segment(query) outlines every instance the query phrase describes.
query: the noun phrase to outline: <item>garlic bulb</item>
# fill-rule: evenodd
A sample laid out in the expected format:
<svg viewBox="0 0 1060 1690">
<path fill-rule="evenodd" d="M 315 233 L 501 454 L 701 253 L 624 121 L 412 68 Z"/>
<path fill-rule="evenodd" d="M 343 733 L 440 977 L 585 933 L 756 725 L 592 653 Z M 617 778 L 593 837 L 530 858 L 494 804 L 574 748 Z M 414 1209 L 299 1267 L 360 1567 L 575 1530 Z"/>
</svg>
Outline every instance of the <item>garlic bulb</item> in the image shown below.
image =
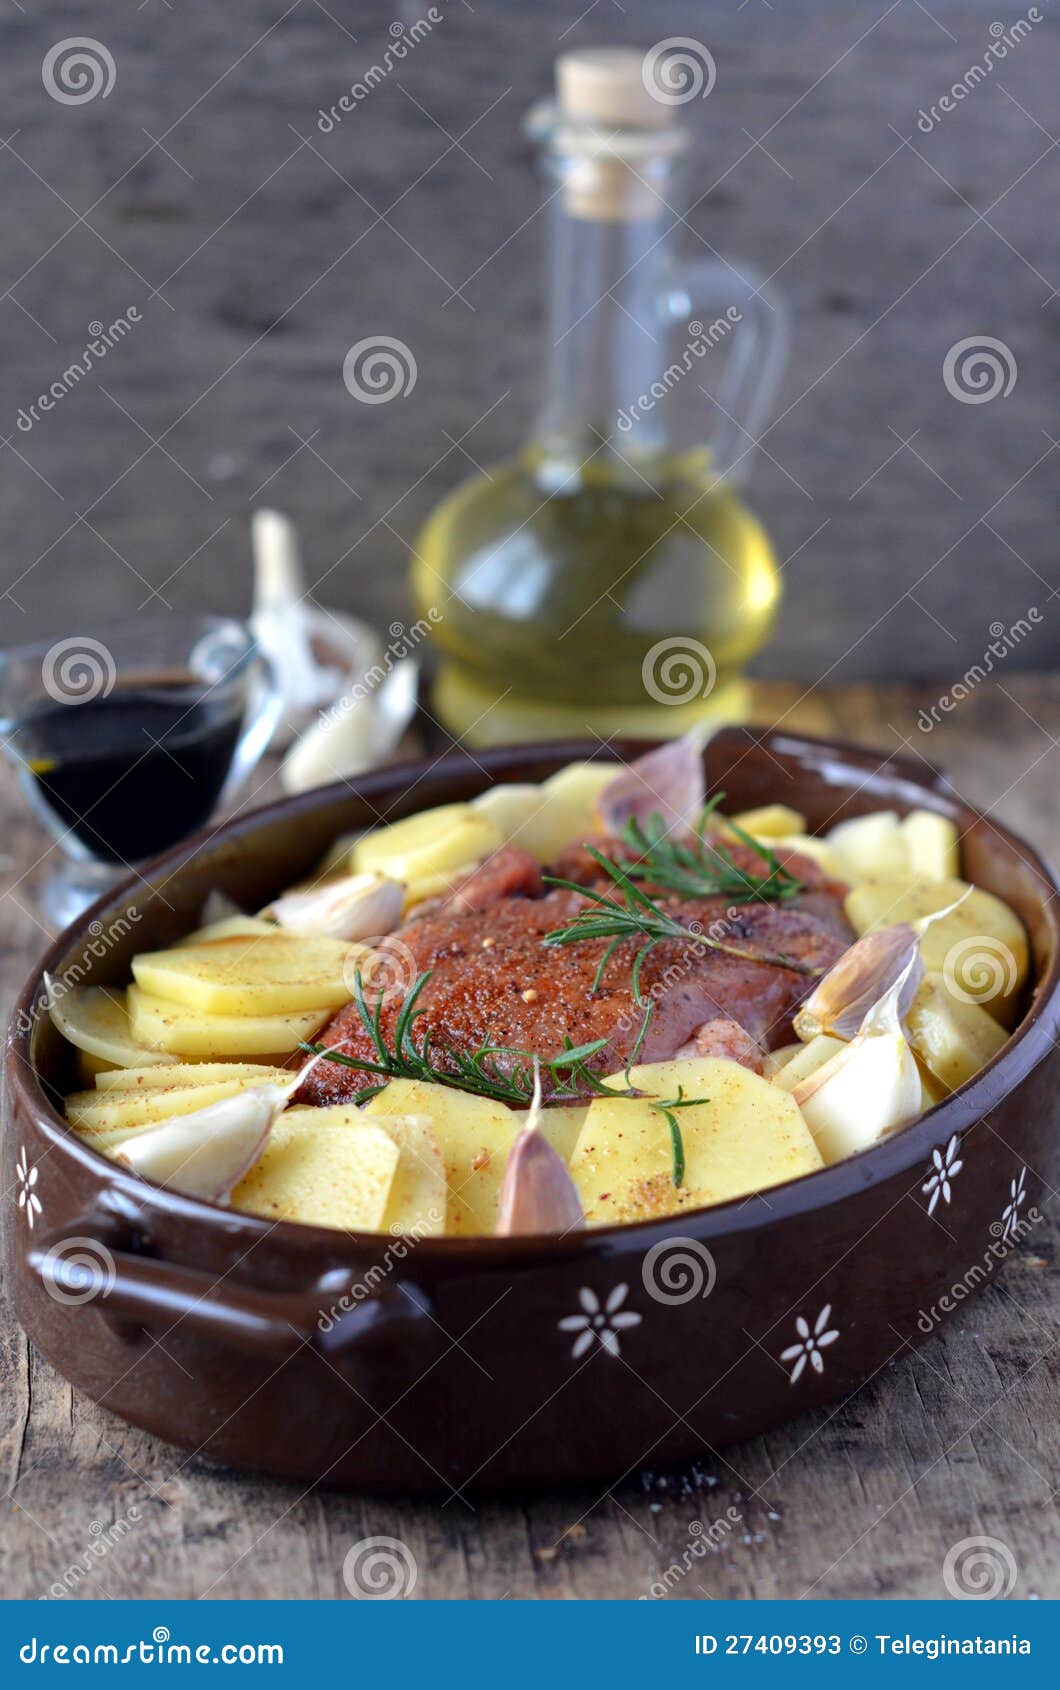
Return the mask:
<svg viewBox="0 0 1060 1690">
<path fill-rule="evenodd" d="M 400 882 L 371 872 L 342 877 L 306 891 L 291 891 L 276 899 L 263 913 L 276 921 L 280 927 L 297 934 L 325 936 L 345 940 L 359 940 L 388 933 L 400 923 L 406 887 Z"/>
<path fill-rule="evenodd" d="M 159 1184 L 206 1201 L 223 1202 L 261 1156 L 273 1124 L 301 1076 L 289 1086 L 269 1085 L 247 1089 L 196 1111 L 136 1132 L 113 1150 L 114 1159 Z"/>
<path fill-rule="evenodd" d="M 519 1234 L 564 1233 L 585 1227 L 584 1214 L 580 1196 L 563 1160 L 538 1129 L 541 1107 L 540 1073 L 535 1062 L 535 1085 L 526 1124 L 517 1135 L 508 1156 L 500 1197 L 496 1233 L 499 1237 Z"/>
<path fill-rule="evenodd" d="M 911 1122 L 924 1111 L 923 1087 L 916 1060 L 900 1026 L 899 1005 L 917 960 L 911 956 L 902 972 L 881 999 L 869 1008 L 854 1039 L 791 1091 L 799 1107 L 827 1166 L 874 1144 Z"/>
<path fill-rule="evenodd" d="M 854 1039 L 868 1013 L 883 999 L 900 975 L 905 981 L 897 1003 L 898 1020 L 902 1022 L 925 974 L 916 931 L 905 923 L 871 932 L 853 943 L 817 986 L 794 1017 L 794 1030 L 805 1043 L 822 1033 L 845 1040 Z"/>
</svg>

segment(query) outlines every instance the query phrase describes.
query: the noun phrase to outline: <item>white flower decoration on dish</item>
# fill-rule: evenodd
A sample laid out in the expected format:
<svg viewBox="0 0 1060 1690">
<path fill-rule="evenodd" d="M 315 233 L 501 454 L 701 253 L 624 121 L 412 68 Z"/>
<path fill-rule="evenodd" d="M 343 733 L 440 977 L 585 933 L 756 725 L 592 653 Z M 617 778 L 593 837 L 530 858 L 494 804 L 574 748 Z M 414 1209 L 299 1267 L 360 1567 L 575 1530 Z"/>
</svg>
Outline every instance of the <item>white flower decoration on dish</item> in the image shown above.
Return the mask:
<svg viewBox="0 0 1060 1690">
<path fill-rule="evenodd" d="M 927 1211 L 929 1217 L 933 1214 L 940 1197 L 949 1206 L 952 1195 L 952 1183 L 963 1168 L 963 1161 L 959 1159 L 960 1137 L 954 1133 L 944 1150 L 934 1149 L 928 1178 L 922 1186 L 922 1192 L 928 1198 Z"/>
<path fill-rule="evenodd" d="M 620 1350 L 618 1332 L 639 1325 L 643 1317 L 635 1311 L 621 1309 L 628 1294 L 628 1284 L 623 1283 L 613 1288 L 603 1304 L 593 1290 L 583 1287 L 578 1293 L 583 1313 L 562 1318 L 558 1323 L 559 1330 L 577 1333 L 571 1352 L 572 1358 L 577 1359 L 584 1355 L 597 1340 L 611 1357 L 618 1357 Z"/>
<path fill-rule="evenodd" d="M 25 1211 L 28 1225 L 32 1230 L 36 1215 L 42 1213 L 42 1204 L 35 1188 L 38 1182 L 38 1170 L 36 1166 L 30 1168 L 26 1149 L 23 1144 L 19 1160 L 16 1165 L 16 1173 L 19 1184 L 18 1207 Z"/>
<path fill-rule="evenodd" d="M 1025 1183 L 1026 1175 L 1026 1167 L 1022 1166 L 1018 1176 L 1010 1181 L 1010 1199 L 1003 1211 L 1001 1219 L 1001 1237 L 1003 1241 L 1009 1241 L 1014 1237 L 1020 1220 L 1019 1210 L 1026 1197 Z"/>
<path fill-rule="evenodd" d="M 793 1385 L 799 1380 L 809 1360 L 814 1371 L 819 1374 L 824 1372 L 824 1363 L 821 1351 L 836 1341 L 840 1335 L 838 1329 L 827 1329 L 831 1313 L 831 1304 L 824 1306 L 815 1320 L 812 1331 L 806 1319 L 800 1315 L 795 1322 L 799 1341 L 783 1351 L 779 1359 L 784 1363 L 793 1363 L 789 1382 Z"/>
</svg>

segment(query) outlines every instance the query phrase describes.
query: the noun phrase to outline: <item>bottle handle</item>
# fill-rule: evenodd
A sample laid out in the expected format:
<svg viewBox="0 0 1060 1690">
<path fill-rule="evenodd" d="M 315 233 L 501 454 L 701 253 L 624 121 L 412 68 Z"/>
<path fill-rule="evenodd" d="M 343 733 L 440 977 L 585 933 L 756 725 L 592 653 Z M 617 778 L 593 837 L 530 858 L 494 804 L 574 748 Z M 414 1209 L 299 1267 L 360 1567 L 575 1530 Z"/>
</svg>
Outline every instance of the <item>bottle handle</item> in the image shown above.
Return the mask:
<svg viewBox="0 0 1060 1690">
<path fill-rule="evenodd" d="M 710 395 L 717 417 L 714 429 L 705 443 L 710 453 L 712 470 L 718 478 L 738 484 L 747 479 L 761 430 L 773 406 L 790 346 L 790 318 L 784 299 L 769 289 L 763 276 L 748 266 L 714 258 L 683 260 L 665 302 L 666 315 L 672 324 L 682 323 L 689 332 L 689 355 L 703 357 L 703 350 L 721 350 L 725 365 Z"/>
<path fill-rule="evenodd" d="M 223 804 L 229 801 L 266 750 L 279 720 L 283 699 L 275 665 L 262 649 L 256 646 L 249 657 L 243 725 L 219 800 Z"/>
</svg>

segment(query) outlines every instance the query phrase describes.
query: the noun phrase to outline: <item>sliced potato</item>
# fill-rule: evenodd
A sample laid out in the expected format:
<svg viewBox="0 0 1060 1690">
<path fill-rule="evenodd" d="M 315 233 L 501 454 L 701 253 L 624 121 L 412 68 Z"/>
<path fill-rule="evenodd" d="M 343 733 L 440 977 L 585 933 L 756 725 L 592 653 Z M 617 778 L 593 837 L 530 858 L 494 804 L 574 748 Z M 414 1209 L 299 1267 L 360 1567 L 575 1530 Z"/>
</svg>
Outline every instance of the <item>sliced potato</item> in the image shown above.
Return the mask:
<svg viewBox="0 0 1060 1690">
<path fill-rule="evenodd" d="M 372 831 L 353 844 L 348 868 L 354 873 L 376 873 L 406 883 L 406 903 L 414 903 L 434 893 L 422 890 L 423 883 L 434 886 L 441 878 L 444 888 L 458 872 L 476 864 L 504 841 L 496 821 L 465 803 L 456 803 L 417 813 Z"/>
<path fill-rule="evenodd" d="M 172 1087 L 201 1087 L 232 1080 L 250 1085 L 271 1083 L 284 1084 L 292 1078 L 291 1072 L 281 1068 L 262 1064 L 216 1063 L 194 1063 L 166 1064 L 136 1069 L 112 1069 L 96 1075 L 97 1092 L 140 1089 L 149 1090 Z"/>
<path fill-rule="evenodd" d="M 166 1087 L 153 1090 L 134 1090 L 90 1091 L 70 1094 L 63 1105 L 70 1125 L 85 1133 L 116 1130 L 161 1122 L 173 1116 L 192 1112 L 247 1088 L 251 1081 L 230 1080 L 199 1087 Z"/>
<path fill-rule="evenodd" d="M 446 1228 L 447 1185 L 444 1161 L 427 1116 L 378 1114 L 374 1122 L 392 1137 L 400 1152 L 383 1219 L 383 1227 L 386 1231 L 419 1237 L 442 1235 Z M 365 1110 L 354 1105 L 337 1105 L 321 1108 L 300 1106 L 286 1110 L 283 1119 L 285 1124 L 319 1128 L 344 1127 L 354 1131 L 363 1128 L 368 1118 Z"/>
<path fill-rule="evenodd" d="M 260 935 L 275 936 L 278 930 L 275 923 L 260 917 L 239 914 L 221 918 L 185 936 L 176 942 L 178 948 L 210 943 L 235 937 Z"/>
<path fill-rule="evenodd" d="M 427 1117 L 445 1163 L 448 1188 L 447 1231 L 457 1235 L 494 1233 L 499 1197 L 507 1156 L 519 1124 L 519 1116 L 502 1103 L 423 1081 L 393 1080 L 364 1107 L 363 1114 L 384 1124 L 388 1115 L 414 1115 Z"/>
<path fill-rule="evenodd" d="M 344 941 L 274 932 L 272 936 L 238 935 L 204 944 L 139 955 L 132 960 L 132 972 L 138 987 L 151 996 L 188 1007 L 202 1014 L 243 1015 L 298 1012 L 304 1010 L 336 1010 L 352 998 L 354 974 L 358 968 L 368 977 L 375 954 L 366 947 Z"/>
<path fill-rule="evenodd" d="M 780 1069 L 771 1076 L 774 1084 L 789 1092 L 844 1048 L 844 1042 L 828 1034 L 819 1034 L 798 1049 Z"/>
<path fill-rule="evenodd" d="M 631 1069 L 632 1084 L 647 1096 L 592 1100 L 569 1167 L 590 1225 L 622 1223 L 689 1210 L 747 1195 L 822 1166 L 822 1159 L 792 1097 L 739 1064 L 723 1059 L 681 1059 Z M 674 1184 L 674 1153 L 669 1123 L 651 1100 L 675 1100 L 681 1087 L 685 1098 L 705 1100 L 675 1112 L 683 1141 L 685 1168 L 682 1185 Z M 611 1082 L 618 1088 L 626 1084 L 624 1075 L 616 1075 Z"/>
<path fill-rule="evenodd" d="M 1014 1025 L 1029 967 L 1029 947 L 1026 932 L 1018 916 L 1001 900 L 977 886 L 969 891 L 967 882 L 954 878 L 931 883 L 894 879 L 868 881 L 850 891 L 845 901 L 846 915 L 859 935 L 887 925 L 917 921 L 949 906 L 968 893 L 959 907 L 929 925 L 920 942 L 927 972 L 945 975 L 951 995 L 987 1009 L 1006 1028 Z"/>
<path fill-rule="evenodd" d="M 329 1110 L 310 1110 L 313 1120 L 302 1120 L 302 1110 L 283 1114 L 275 1121 L 263 1155 L 231 1194 L 232 1208 L 268 1218 L 357 1231 L 381 1231 L 400 1156 L 395 1138 L 380 1125 L 364 1121 L 356 1126 L 322 1124 Z"/>
<path fill-rule="evenodd" d="M 955 824 L 946 818 L 925 810 L 913 810 L 900 824 L 906 852 L 908 871 L 917 879 L 932 881 L 943 881 L 960 875 L 960 854 L 958 834 Z"/>
<path fill-rule="evenodd" d="M 792 835 L 805 834 L 807 825 L 806 818 L 802 814 L 783 804 L 771 804 L 735 814 L 731 817 L 724 818 L 755 838 L 772 841 L 786 839 Z"/>
<path fill-rule="evenodd" d="M 542 786 L 528 783 L 508 783 L 491 787 L 471 801 L 471 807 L 477 812 L 486 816 L 497 826 L 504 841 L 529 849 L 524 833 L 532 824 L 544 801 Z"/>
<path fill-rule="evenodd" d="M 951 994 L 942 976 L 928 973 L 910 1007 L 907 1023 L 910 1042 L 923 1064 L 947 1093 L 966 1083 L 996 1054 L 1007 1040 L 1006 1031 L 986 1009 L 977 1004 L 965 1002 Z"/>
<path fill-rule="evenodd" d="M 765 1054 L 762 1061 L 762 1075 L 768 1080 L 773 1080 L 794 1057 L 806 1047 L 797 1041 Z"/>
<path fill-rule="evenodd" d="M 837 852 L 824 840 L 811 835 L 795 834 L 769 840 L 771 847 L 780 853 L 789 850 L 798 852 L 816 863 L 828 877 L 839 882 L 847 882 L 851 879 L 847 865 Z"/>
<path fill-rule="evenodd" d="M 615 764 L 595 763 L 572 763 L 558 771 L 542 784 L 539 790 L 539 805 L 535 814 L 527 817 L 515 842 L 544 864 L 551 862 L 567 847 L 601 832 L 601 825 L 596 808 L 598 797 L 618 772 Z"/>
<path fill-rule="evenodd" d="M 329 1010 L 314 1010 L 291 1014 L 233 1015 L 204 1014 L 187 1007 L 157 998 L 134 985 L 128 989 L 129 1014 L 134 1035 L 163 1054 L 161 1059 L 169 1062 L 174 1055 L 187 1059 L 286 1055 L 313 1038 L 329 1017 Z"/>
<path fill-rule="evenodd" d="M 832 828 L 826 837 L 827 843 L 839 858 L 845 869 L 844 878 L 855 881 L 871 877 L 881 878 L 902 875 L 908 868 L 905 841 L 897 814 L 892 811 L 879 811 L 845 821 Z"/>
<path fill-rule="evenodd" d="M 560 1105 L 544 1108 L 539 1116 L 538 1130 L 568 1166 L 576 1143 L 585 1122 L 589 1105 L 587 1101 L 583 1104 Z M 514 1116 L 518 1131 L 525 1123 L 525 1118 L 520 1111 Z"/>
<path fill-rule="evenodd" d="M 131 1027 L 126 990 L 107 987 L 88 987 L 68 990 L 54 997 L 49 1008 L 50 1017 L 57 1030 L 74 1046 L 91 1056 L 119 1067 L 140 1067 L 168 1062 L 167 1054 L 136 1035 Z"/>
</svg>

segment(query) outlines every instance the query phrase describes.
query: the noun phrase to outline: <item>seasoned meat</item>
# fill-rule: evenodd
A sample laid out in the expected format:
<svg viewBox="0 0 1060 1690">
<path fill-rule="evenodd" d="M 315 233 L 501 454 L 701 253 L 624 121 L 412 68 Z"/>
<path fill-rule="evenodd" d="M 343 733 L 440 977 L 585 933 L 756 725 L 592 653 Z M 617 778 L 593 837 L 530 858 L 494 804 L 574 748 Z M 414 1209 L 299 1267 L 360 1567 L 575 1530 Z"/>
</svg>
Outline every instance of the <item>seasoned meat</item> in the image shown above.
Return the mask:
<svg viewBox="0 0 1060 1690">
<path fill-rule="evenodd" d="M 760 1045 L 740 1023 L 731 1019 L 719 1017 L 703 1024 L 688 1043 L 674 1053 L 675 1057 L 721 1058 L 737 1062 L 760 1075 L 763 1068 L 763 1051 Z"/>
<path fill-rule="evenodd" d="M 567 1038 L 578 1044 L 602 1038 L 609 1042 L 594 1062 L 604 1071 L 618 1070 L 632 1054 L 643 1018 L 631 992 L 631 965 L 644 940 L 626 939 L 613 953 L 597 991 L 592 984 L 608 941 L 586 940 L 563 946 L 546 945 L 546 934 L 569 923 L 586 901 L 575 892 L 555 889 L 540 897 L 503 895 L 486 907 L 463 911 L 441 908 L 407 923 L 396 936 L 411 969 L 431 974 L 417 1001 L 416 1038 L 430 1030 L 434 1066 L 446 1069 L 445 1046 L 467 1051 L 489 1042 L 550 1057 L 561 1053 Z M 641 990 L 655 1005 L 638 1059 L 645 1062 L 668 1059 L 698 1035 L 706 1022 L 736 1021 L 761 1052 L 789 1039 L 792 1016 L 814 981 L 788 968 L 728 957 L 690 938 L 654 946 L 642 965 Z M 827 970 L 854 939 L 837 901 L 829 892 L 814 892 L 790 904 L 729 906 L 724 899 L 658 899 L 663 908 L 684 926 L 698 925 L 703 933 L 745 949 L 778 954 Z M 299 1094 L 300 1101 L 321 1104 L 344 1101 L 367 1082 L 342 1065 L 323 1062 L 314 1069 Z M 320 1035 L 325 1044 L 351 1054 L 371 1056 L 371 1044 L 354 1005 L 348 1005 Z M 384 1036 L 390 1045 L 401 999 L 384 1002 L 381 1019 Z"/>
<path fill-rule="evenodd" d="M 456 883 L 445 895 L 418 906 L 415 912 L 416 919 L 443 914 L 458 915 L 486 909 L 505 897 L 517 896 L 538 897 L 543 891 L 542 871 L 535 858 L 519 847 L 505 846 L 492 853 L 475 869 Z"/>
</svg>

